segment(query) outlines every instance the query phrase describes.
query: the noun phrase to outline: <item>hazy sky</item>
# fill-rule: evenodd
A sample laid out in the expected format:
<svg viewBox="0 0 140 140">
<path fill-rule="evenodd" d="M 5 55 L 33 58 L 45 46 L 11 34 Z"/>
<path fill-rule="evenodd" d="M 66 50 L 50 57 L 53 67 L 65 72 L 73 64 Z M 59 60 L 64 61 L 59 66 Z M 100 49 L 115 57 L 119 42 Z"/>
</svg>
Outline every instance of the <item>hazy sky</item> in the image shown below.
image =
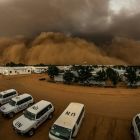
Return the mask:
<svg viewBox="0 0 140 140">
<path fill-rule="evenodd" d="M 106 38 L 112 36 L 122 36 L 140 39 L 140 1 L 138 0 L 0 0 L 0 36 L 12 36 L 18 35 L 31 36 L 44 31 L 57 31 L 64 32 L 70 34 L 79 35 L 87 37 L 99 37 Z"/>
</svg>

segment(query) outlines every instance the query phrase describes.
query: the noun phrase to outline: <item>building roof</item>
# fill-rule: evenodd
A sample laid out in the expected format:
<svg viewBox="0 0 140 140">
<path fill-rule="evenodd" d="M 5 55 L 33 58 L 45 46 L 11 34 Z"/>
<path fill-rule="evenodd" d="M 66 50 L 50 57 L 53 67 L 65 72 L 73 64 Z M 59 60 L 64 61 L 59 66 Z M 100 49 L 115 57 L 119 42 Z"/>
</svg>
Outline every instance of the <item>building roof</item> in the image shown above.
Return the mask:
<svg viewBox="0 0 140 140">
<path fill-rule="evenodd" d="M 0 92 L 1 95 L 4 95 L 11 92 L 15 92 L 17 90 L 13 89 L 8 89 L 10 90 L 7 90 Z"/>
<path fill-rule="evenodd" d="M 25 93 L 24 94 L 17 96 L 11 99 L 14 101 L 17 102 L 27 97 L 30 97 L 32 95 Z"/>
<path fill-rule="evenodd" d="M 31 69 L 33 67 L 28 66 L 24 66 L 22 67 L 0 67 L 0 68 L 2 71 L 9 70 L 22 70 Z"/>
<path fill-rule="evenodd" d="M 51 104 L 50 102 L 43 100 L 42 100 L 38 102 L 32 106 L 27 109 L 29 111 L 35 114 L 36 114 L 46 107 Z"/>
<path fill-rule="evenodd" d="M 68 105 L 68 106 L 60 116 L 55 122 L 54 124 L 67 128 L 72 129 L 74 127 L 75 123 L 76 122 L 78 118 L 80 113 L 81 113 L 81 111 L 84 106 L 83 104 L 79 103 L 73 103 L 73 102 Z"/>
</svg>

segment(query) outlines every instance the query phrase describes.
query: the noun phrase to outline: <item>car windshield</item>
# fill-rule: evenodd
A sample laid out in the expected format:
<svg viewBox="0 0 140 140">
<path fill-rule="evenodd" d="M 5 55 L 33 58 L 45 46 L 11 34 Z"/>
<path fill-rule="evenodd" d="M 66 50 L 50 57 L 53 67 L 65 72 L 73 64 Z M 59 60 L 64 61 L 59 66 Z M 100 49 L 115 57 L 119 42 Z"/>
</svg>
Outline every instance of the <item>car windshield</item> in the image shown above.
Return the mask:
<svg viewBox="0 0 140 140">
<path fill-rule="evenodd" d="M 8 103 L 12 106 L 15 106 L 16 104 L 16 102 L 12 100 Z"/>
<path fill-rule="evenodd" d="M 140 133 L 140 120 L 138 116 L 137 116 L 135 120 L 135 122 L 136 122 L 139 133 Z"/>
<path fill-rule="evenodd" d="M 71 133 L 71 129 L 65 128 L 57 125 L 53 125 L 53 126 L 50 131 L 51 134 L 61 139 L 68 140 L 70 139 Z"/>
<path fill-rule="evenodd" d="M 3 97 L 0 93 L 0 98 L 2 98 Z"/>
<path fill-rule="evenodd" d="M 137 123 L 138 130 L 140 134 L 140 123 L 138 125 Z"/>
<path fill-rule="evenodd" d="M 31 120 L 35 120 L 35 114 L 32 113 L 26 110 L 24 113 L 24 116 L 29 119 Z"/>
</svg>

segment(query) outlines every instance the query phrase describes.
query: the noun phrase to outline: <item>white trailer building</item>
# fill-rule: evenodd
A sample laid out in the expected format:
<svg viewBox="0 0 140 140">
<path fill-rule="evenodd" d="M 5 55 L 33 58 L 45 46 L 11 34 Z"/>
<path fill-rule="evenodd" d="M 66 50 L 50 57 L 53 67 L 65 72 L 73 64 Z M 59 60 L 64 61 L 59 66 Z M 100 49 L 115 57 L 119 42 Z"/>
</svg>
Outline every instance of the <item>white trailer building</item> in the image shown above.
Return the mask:
<svg viewBox="0 0 140 140">
<path fill-rule="evenodd" d="M 29 74 L 34 73 L 39 74 L 47 72 L 48 68 L 47 66 L 43 67 L 28 66 L 24 66 L 26 67 L 0 67 L 0 74 L 5 75 L 12 75 L 25 74 Z"/>
<path fill-rule="evenodd" d="M 37 74 L 46 73 L 48 69 L 48 67 L 46 66 L 42 67 L 32 67 L 32 72 Z"/>
<path fill-rule="evenodd" d="M 1 67 L 0 73 L 4 75 L 12 75 L 25 74 L 31 74 L 32 70 L 32 68 L 30 67 L 3 67 L 2 69 Z"/>
</svg>

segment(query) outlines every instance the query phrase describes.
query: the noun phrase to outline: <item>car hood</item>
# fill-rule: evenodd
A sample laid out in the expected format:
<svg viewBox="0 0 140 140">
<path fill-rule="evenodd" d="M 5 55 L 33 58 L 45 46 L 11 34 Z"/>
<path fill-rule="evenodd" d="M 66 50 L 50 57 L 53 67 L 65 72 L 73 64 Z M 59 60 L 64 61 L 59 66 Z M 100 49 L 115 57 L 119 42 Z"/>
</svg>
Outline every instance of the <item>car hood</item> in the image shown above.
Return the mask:
<svg viewBox="0 0 140 140">
<path fill-rule="evenodd" d="M 35 123 L 35 121 L 33 120 L 31 120 L 27 118 L 23 115 L 21 116 L 15 120 L 13 122 L 13 126 L 17 129 L 23 131 L 25 131 L 31 128 Z"/>
<path fill-rule="evenodd" d="M 14 110 L 15 108 L 15 106 L 13 106 L 8 103 L 0 107 L 0 110 L 3 112 L 10 112 Z"/>
</svg>

